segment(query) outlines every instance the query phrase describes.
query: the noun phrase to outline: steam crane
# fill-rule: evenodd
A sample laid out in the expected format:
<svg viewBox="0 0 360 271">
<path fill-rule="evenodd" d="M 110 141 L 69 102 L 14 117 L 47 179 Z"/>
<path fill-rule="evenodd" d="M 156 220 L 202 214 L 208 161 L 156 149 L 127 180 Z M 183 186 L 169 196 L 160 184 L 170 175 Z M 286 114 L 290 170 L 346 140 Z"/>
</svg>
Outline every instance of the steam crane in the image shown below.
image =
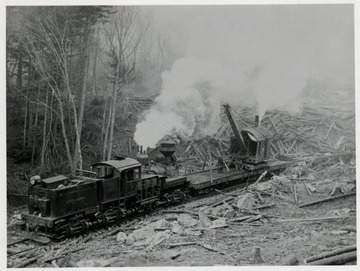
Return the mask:
<svg viewBox="0 0 360 271">
<path fill-rule="evenodd" d="M 238 141 L 240 149 L 240 153 L 243 154 L 243 155 L 248 153 L 248 152 L 245 146 L 244 140 L 237 127 L 232 115 L 230 111 L 230 105 L 228 104 L 223 104 L 225 111 L 233 132 L 235 135 L 236 140 Z"/>
<path fill-rule="evenodd" d="M 232 129 L 239 144 L 240 148 L 240 156 L 243 158 L 244 168 L 249 170 L 253 170 L 263 168 L 267 166 L 270 155 L 271 138 L 272 136 L 269 132 L 259 126 L 258 128 L 259 118 L 257 115 L 255 118 L 255 127 L 250 127 L 243 129 L 239 132 L 236 125 L 234 120 L 230 111 L 230 106 L 227 104 L 223 104 L 224 108 L 230 124 Z"/>
</svg>

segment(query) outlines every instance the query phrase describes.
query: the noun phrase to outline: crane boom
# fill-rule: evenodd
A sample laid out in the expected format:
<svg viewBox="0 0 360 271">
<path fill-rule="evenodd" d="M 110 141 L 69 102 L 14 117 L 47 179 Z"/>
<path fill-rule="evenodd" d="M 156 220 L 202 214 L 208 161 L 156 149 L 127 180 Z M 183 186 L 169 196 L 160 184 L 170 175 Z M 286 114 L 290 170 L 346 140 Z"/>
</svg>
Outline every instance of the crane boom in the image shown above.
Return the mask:
<svg viewBox="0 0 360 271">
<path fill-rule="evenodd" d="M 239 142 L 240 148 L 240 152 L 243 154 L 249 153 L 248 152 L 245 146 L 243 138 L 237 128 L 236 124 L 230 111 L 230 107 L 229 104 L 224 104 L 223 107 L 224 105 L 225 112 L 227 116 L 232 129 L 238 142 Z"/>
</svg>

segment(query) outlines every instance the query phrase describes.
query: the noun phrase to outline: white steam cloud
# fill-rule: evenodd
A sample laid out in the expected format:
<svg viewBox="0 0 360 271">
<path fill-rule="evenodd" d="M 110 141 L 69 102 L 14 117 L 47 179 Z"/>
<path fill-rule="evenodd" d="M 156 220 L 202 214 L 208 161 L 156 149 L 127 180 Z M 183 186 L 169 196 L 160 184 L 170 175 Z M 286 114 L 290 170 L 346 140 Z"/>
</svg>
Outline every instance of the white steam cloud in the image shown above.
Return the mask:
<svg viewBox="0 0 360 271">
<path fill-rule="evenodd" d="M 220 120 L 219 115 L 222 103 L 239 104 L 258 107 L 261 117 L 270 106 L 278 107 L 288 105 L 295 105 L 297 94 L 302 90 L 302 81 L 291 75 L 291 86 L 298 89 L 286 92 L 283 87 L 289 87 L 289 84 L 276 83 L 275 73 L 268 71 L 245 73 L 248 71 L 232 71 L 224 67 L 192 57 L 177 59 L 171 70 L 162 74 L 163 83 L 161 93 L 155 100 L 155 104 L 146 114 L 144 118 L 136 127 L 135 139 L 138 144 L 148 147 L 154 147 L 157 142 L 167 134 L 178 133 L 196 137 L 204 136 L 212 134 L 218 129 Z"/>
</svg>

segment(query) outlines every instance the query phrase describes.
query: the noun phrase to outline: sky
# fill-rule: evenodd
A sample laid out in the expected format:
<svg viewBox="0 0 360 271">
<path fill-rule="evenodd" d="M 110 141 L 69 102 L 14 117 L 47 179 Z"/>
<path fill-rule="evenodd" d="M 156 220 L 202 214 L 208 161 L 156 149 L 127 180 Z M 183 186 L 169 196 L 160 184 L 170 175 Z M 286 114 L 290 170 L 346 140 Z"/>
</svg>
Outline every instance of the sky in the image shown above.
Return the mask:
<svg viewBox="0 0 360 271">
<path fill-rule="evenodd" d="M 345 70 L 341 75 L 345 76 L 349 75 L 349 69 L 353 69 L 354 47 L 353 6 L 344 4 L 340 5 L 277 5 L 193 6 L 152 6 L 153 20 L 159 31 L 171 33 L 175 43 L 185 56 L 196 56 L 207 60 L 237 68 L 258 65 L 280 65 L 286 69 L 291 68 L 295 69 L 301 65 L 305 65 L 309 73 L 323 68 Z"/>
<path fill-rule="evenodd" d="M 159 32 L 170 37 L 171 44 L 180 52 L 181 57 L 175 61 L 171 69 L 163 73 L 163 85 L 151 111 L 147 112 L 142 121 L 138 124 L 135 140 L 151 147 L 165 134 L 174 133 L 180 130 L 189 136 L 202 136 L 216 132 L 219 125 L 220 106 L 224 103 L 256 107 L 261 118 L 268 109 L 281 108 L 294 113 L 301 109 L 299 96 L 309 79 L 325 84 L 329 90 L 342 90 L 348 88 L 354 90 L 354 25 L 353 6 L 349 4 L 322 5 L 252 5 L 188 6 L 156 6 L 144 7 L 151 12 L 153 25 Z M 161 127 L 150 135 L 141 136 L 157 123 L 162 123 Z M 208 82 L 208 88 L 198 88 Z"/>
</svg>

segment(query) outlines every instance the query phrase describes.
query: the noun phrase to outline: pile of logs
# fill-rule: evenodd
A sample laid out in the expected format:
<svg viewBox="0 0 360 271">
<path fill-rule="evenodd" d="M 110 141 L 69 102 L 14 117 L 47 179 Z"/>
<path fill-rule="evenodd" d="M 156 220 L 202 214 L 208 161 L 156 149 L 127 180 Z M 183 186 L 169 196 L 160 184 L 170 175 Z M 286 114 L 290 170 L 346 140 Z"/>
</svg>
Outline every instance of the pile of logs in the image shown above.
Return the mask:
<svg viewBox="0 0 360 271">
<path fill-rule="evenodd" d="M 284 110 L 272 110 L 266 111 L 265 115 L 261 118 L 260 126 L 270 132 L 272 136 L 271 154 L 274 159 L 280 157 L 286 157 L 297 159 L 311 155 L 329 153 L 349 152 L 355 150 L 355 111 L 353 103 L 336 99 L 327 98 L 328 103 L 322 102 L 315 102 L 304 99 L 302 102 L 302 106 L 298 113 L 292 114 Z M 218 130 L 214 135 L 203 138 L 194 139 L 190 138 L 181 140 L 175 155 L 181 161 L 187 160 L 189 164 L 197 164 L 197 168 L 201 169 L 206 166 L 215 165 L 219 156 L 223 157 L 225 161 L 229 158 L 230 142 L 230 138 L 234 134 L 224 111 L 220 113 L 221 125 Z M 248 127 L 254 126 L 254 121 L 256 112 L 255 108 L 237 107 L 232 109 L 232 114 L 237 124 L 238 130 Z"/>
<path fill-rule="evenodd" d="M 177 149 L 175 154 L 180 162 L 185 161 L 189 164 L 197 164 L 200 170 L 210 166 L 215 166 L 220 156 L 224 156 L 225 153 L 227 153 L 230 147 L 229 140 L 227 139 L 216 139 L 209 136 L 204 138 L 195 140 L 188 141 L 188 143 L 180 145 Z"/>
<path fill-rule="evenodd" d="M 302 108 L 299 113 L 291 114 L 288 111 L 276 110 L 267 111 L 261 120 L 260 126 L 270 132 L 273 136 L 271 150 L 272 156 L 275 158 L 280 155 L 284 155 L 292 157 L 296 157 L 311 153 L 319 152 L 320 153 L 354 150 L 355 142 L 355 109 L 342 104 L 336 106 L 308 104 L 304 102 Z M 248 108 L 238 108 L 232 111 L 239 113 L 233 114 L 239 129 L 254 125 L 254 121 L 255 111 Z M 222 116 L 222 125 L 214 137 L 215 139 L 219 139 L 229 137 L 232 133 L 231 128 L 224 113 Z"/>
</svg>

